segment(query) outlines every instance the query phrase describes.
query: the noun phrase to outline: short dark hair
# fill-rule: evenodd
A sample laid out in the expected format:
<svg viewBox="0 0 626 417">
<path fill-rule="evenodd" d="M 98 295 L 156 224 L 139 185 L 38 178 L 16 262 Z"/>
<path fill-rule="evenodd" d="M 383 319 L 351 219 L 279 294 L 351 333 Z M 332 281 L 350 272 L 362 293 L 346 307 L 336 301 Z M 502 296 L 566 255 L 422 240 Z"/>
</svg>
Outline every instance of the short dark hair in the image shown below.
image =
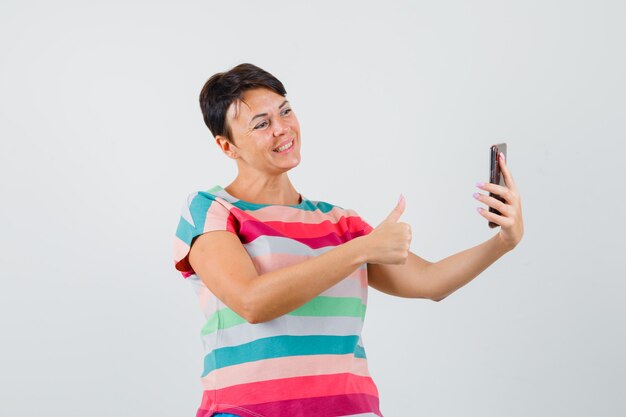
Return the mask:
<svg viewBox="0 0 626 417">
<path fill-rule="evenodd" d="M 282 96 L 286 96 L 286 91 L 282 83 L 270 73 L 250 63 L 242 63 L 225 72 L 216 73 L 207 80 L 202 89 L 199 97 L 200 105 L 204 121 L 215 138 L 219 135 L 226 137 L 228 141 L 233 142 L 232 131 L 226 120 L 227 110 L 235 100 L 241 100 L 245 91 L 256 88 L 266 88 Z"/>
</svg>

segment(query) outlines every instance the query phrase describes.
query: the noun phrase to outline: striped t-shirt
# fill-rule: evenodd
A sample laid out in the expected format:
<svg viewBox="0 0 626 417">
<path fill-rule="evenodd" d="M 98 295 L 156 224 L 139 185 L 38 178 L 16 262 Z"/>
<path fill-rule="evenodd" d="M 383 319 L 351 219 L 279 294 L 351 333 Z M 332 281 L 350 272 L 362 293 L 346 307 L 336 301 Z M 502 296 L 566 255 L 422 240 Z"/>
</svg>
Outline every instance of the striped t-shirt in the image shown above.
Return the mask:
<svg viewBox="0 0 626 417">
<path fill-rule="evenodd" d="M 352 239 L 369 233 L 373 229 L 354 211 L 320 201 L 311 201 L 304 197 L 298 205 L 273 205 L 249 203 L 232 197 L 219 185 L 209 190 L 191 194 L 183 208 L 175 239 L 175 267 L 192 285 L 199 299 L 206 321 L 200 332 L 204 347 L 204 368 L 201 379 L 204 391 L 197 417 L 207 417 L 220 412 L 246 417 L 334 417 L 339 416 L 368 417 L 381 416 L 377 389 L 369 373 L 361 335 L 367 300 L 367 268 L 365 263 L 338 283 L 295 310 L 267 322 L 251 324 L 238 315 L 214 295 L 195 274 L 188 259 L 191 243 L 196 236 L 215 230 L 229 231 L 237 235 L 260 274 L 305 261 Z"/>
</svg>

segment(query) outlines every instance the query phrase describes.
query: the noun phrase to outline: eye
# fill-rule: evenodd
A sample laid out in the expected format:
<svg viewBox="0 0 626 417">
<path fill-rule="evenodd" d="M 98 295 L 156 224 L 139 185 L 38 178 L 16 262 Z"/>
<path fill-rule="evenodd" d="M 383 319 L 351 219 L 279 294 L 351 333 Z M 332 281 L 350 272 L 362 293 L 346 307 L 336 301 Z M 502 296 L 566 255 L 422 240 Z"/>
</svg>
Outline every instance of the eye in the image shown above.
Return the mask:
<svg viewBox="0 0 626 417">
<path fill-rule="evenodd" d="M 266 124 L 267 126 L 267 122 L 265 121 L 264 121 L 256 125 L 254 129 L 259 129 L 265 127 Z M 291 108 L 287 108 L 283 110 L 282 114 L 284 115 L 288 115 L 293 112 Z"/>
</svg>

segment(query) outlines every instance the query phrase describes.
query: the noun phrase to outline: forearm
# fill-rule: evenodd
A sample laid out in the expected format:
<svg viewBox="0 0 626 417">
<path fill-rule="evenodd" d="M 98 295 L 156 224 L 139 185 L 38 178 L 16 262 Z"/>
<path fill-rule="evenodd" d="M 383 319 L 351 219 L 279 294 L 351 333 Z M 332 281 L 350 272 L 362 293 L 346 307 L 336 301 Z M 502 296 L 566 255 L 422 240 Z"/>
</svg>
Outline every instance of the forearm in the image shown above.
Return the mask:
<svg viewBox="0 0 626 417">
<path fill-rule="evenodd" d="M 492 238 L 476 246 L 450 256 L 437 262 L 428 265 L 427 275 L 433 284 L 435 296 L 433 299 L 439 301 L 449 295 L 469 282 L 477 276 L 489 266 L 511 249 L 504 244 L 497 234 L 492 237 Z"/>
<path fill-rule="evenodd" d="M 254 279 L 247 290 L 248 297 L 247 308 L 250 313 L 249 321 L 257 323 L 273 319 L 294 310 L 342 280 L 352 273 L 366 261 L 364 254 L 364 241 L 360 238 L 356 238 L 332 249 L 320 255 L 300 263 L 263 274 Z"/>
</svg>

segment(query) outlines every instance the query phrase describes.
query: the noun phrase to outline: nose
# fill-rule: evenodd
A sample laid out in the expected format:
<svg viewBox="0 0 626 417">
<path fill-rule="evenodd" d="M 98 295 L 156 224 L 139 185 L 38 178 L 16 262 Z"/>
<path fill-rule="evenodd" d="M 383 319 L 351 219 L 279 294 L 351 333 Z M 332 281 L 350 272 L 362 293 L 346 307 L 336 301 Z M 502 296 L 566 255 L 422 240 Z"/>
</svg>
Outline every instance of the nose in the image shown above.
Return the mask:
<svg viewBox="0 0 626 417">
<path fill-rule="evenodd" d="M 274 131 L 274 135 L 277 136 L 283 135 L 288 133 L 290 128 L 288 123 L 280 121 L 274 123 L 275 128 Z"/>
</svg>

